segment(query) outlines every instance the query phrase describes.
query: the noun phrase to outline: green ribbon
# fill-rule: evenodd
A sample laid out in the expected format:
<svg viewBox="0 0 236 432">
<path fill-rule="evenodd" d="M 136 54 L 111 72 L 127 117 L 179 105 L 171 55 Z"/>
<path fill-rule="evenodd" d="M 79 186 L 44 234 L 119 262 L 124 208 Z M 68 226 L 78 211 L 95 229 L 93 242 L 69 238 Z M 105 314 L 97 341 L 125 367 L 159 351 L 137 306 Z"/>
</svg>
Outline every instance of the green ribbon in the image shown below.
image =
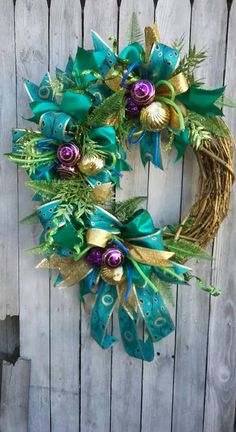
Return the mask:
<svg viewBox="0 0 236 432">
<path fill-rule="evenodd" d="M 225 87 L 221 87 L 213 90 L 208 90 L 191 86 L 188 91 L 177 96 L 177 97 L 189 110 L 194 111 L 204 116 L 223 116 L 222 110 L 215 105 L 214 104 L 220 97 L 224 92 Z"/>
</svg>

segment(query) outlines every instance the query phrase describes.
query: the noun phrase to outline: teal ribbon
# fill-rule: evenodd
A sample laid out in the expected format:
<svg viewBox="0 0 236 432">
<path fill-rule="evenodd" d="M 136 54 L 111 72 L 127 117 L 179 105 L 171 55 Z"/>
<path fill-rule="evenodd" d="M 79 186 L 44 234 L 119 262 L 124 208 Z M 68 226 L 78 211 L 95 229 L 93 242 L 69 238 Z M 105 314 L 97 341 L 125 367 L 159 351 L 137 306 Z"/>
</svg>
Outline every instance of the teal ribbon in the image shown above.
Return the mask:
<svg viewBox="0 0 236 432">
<path fill-rule="evenodd" d="M 133 320 L 121 305 L 119 307 L 118 314 L 120 331 L 122 339 L 123 344 L 126 351 L 130 356 L 147 361 L 152 361 L 154 357 L 154 349 L 152 341 L 150 335 L 145 342 L 138 338 L 137 317 L 137 313 L 133 310 Z"/>
<path fill-rule="evenodd" d="M 55 222 L 56 211 L 58 207 L 61 203 L 59 200 L 54 200 L 38 207 L 35 213 L 38 217 L 43 227 L 43 231 L 40 237 L 40 243 L 44 243 L 51 231 L 55 230 L 55 235 L 54 233 L 53 238 L 56 248 L 55 252 L 60 256 L 70 256 L 74 253 L 73 249 L 75 245 L 78 245 L 79 241 L 77 234 L 77 228 L 75 224 L 72 220 L 65 220 L 61 217 L 62 218 L 57 218 L 57 222 Z"/>
<path fill-rule="evenodd" d="M 117 299 L 117 294 L 116 289 L 114 286 L 104 283 L 102 291 L 98 294 L 94 305 L 92 310 L 90 324 L 91 331 L 91 335 L 102 348 L 105 349 L 109 348 L 111 345 L 118 341 L 116 337 L 108 335 L 107 330 L 108 324 L 116 303 Z"/>
</svg>

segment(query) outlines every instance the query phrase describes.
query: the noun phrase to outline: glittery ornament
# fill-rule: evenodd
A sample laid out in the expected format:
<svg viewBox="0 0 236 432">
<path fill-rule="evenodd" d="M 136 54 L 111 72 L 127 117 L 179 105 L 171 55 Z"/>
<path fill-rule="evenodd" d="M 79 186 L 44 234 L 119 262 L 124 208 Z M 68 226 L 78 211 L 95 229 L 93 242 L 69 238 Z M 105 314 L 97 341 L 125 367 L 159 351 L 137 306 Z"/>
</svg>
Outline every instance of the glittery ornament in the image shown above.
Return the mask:
<svg viewBox="0 0 236 432">
<path fill-rule="evenodd" d="M 120 250 L 116 248 L 109 248 L 103 253 L 102 260 L 102 265 L 109 268 L 114 268 L 118 267 L 122 265 L 124 260 L 124 256 Z"/>
<path fill-rule="evenodd" d="M 89 251 L 85 258 L 86 262 L 96 267 L 100 267 L 102 263 L 102 254 L 103 256 L 104 249 L 99 247 L 92 247 Z"/>
<path fill-rule="evenodd" d="M 78 174 L 76 167 L 73 167 L 62 164 L 60 164 L 57 166 L 57 170 L 61 178 L 64 179 L 71 178 L 69 177 L 74 176 Z"/>
<path fill-rule="evenodd" d="M 73 143 L 63 143 L 58 147 L 57 152 L 57 157 L 60 162 L 64 165 L 69 166 L 75 166 L 81 157 L 80 154 L 79 148 Z"/>
<path fill-rule="evenodd" d="M 101 276 L 103 280 L 109 284 L 116 284 L 120 282 L 124 279 L 125 275 L 124 274 L 123 267 L 121 266 L 119 266 L 115 268 L 103 267 L 101 269 Z"/>
<path fill-rule="evenodd" d="M 140 111 L 140 110 L 139 106 L 135 103 L 131 97 L 128 97 L 126 103 L 126 107 L 130 115 L 135 116 L 139 115 Z"/>
<path fill-rule="evenodd" d="M 146 106 L 151 104 L 154 99 L 155 95 L 155 88 L 153 84 L 150 81 L 146 80 L 140 80 L 133 84 L 131 90 L 131 97 L 136 104 L 142 106 Z"/>
<path fill-rule="evenodd" d="M 142 108 L 140 116 L 140 121 L 143 128 L 149 131 L 158 131 L 163 129 L 169 124 L 170 120 L 170 112 L 168 107 L 165 103 L 159 102 L 153 102 L 152 104 L 147 107 L 143 108 Z"/>
<path fill-rule="evenodd" d="M 92 176 L 97 174 L 104 168 L 105 162 L 102 158 L 96 157 L 97 156 L 88 157 L 84 156 L 79 162 L 78 165 L 79 171 L 83 174 L 87 176 L 91 175 Z"/>
</svg>

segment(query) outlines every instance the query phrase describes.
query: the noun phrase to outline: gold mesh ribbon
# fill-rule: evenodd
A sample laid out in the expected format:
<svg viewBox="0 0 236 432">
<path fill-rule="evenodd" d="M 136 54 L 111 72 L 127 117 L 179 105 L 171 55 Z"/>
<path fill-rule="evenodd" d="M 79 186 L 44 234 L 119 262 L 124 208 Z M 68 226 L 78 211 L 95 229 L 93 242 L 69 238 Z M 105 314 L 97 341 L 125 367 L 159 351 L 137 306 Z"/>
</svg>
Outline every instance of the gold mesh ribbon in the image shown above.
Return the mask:
<svg viewBox="0 0 236 432">
<path fill-rule="evenodd" d="M 80 259 L 79 261 L 75 261 L 72 257 L 59 257 L 58 255 L 54 255 L 49 259 L 43 259 L 35 268 L 47 268 L 51 270 L 58 270 L 61 274 L 63 278 L 63 282 L 57 286 L 63 288 L 72 286 L 78 283 L 88 275 L 92 270 L 91 265 L 87 263 L 84 259 Z"/>
<path fill-rule="evenodd" d="M 170 258 L 174 255 L 174 253 L 166 251 L 161 251 L 147 248 L 127 243 L 125 243 L 125 245 L 128 249 L 131 257 L 137 261 L 143 264 L 154 266 L 157 266 L 172 267 L 172 264 L 167 260 Z"/>
</svg>

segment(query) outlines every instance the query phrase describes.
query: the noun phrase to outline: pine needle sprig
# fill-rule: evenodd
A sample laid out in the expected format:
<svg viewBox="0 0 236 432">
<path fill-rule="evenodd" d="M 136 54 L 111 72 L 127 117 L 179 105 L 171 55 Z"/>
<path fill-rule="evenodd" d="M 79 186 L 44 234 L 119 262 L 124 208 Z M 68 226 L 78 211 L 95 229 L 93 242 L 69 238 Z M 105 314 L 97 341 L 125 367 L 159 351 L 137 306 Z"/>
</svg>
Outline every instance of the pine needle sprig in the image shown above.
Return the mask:
<svg viewBox="0 0 236 432">
<path fill-rule="evenodd" d="M 135 197 L 124 201 L 120 201 L 114 202 L 113 201 L 111 210 L 113 215 L 122 222 L 124 222 L 133 216 L 134 213 L 137 209 L 146 199 L 146 197 L 142 196 L 139 197 Z"/>
<path fill-rule="evenodd" d="M 66 180 L 52 180 L 48 182 L 44 180 L 37 181 L 33 180 L 27 182 L 27 184 L 34 192 L 38 193 L 42 196 L 44 200 L 50 200 L 52 199 L 61 201 L 63 203 L 68 204 L 74 207 L 77 218 L 79 218 L 84 214 L 90 214 L 94 211 L 94 207 L 93 190 L 85 181 L 82 176 L 78 176 L 78 177 Z M 68 210 L 71 207 L 67 207 Z"/>
<path fill-rule="evenodd" d="M 144 36 L 142 31 L 139 25 L 137 16 L 135 12 L 133 12 L 131 18 L 128 28 L 128 44 L 132 44 L 136 42 L 143 44 L 144 40 Z"/>
<path fill-rule="evenodd" d="M 202 49 L 198 51 L 195 45 L 192 47 L 190 47 L 189 52 L 182 57 L 178 66 L 174 74 L 176 75 L 181 72 L 184 74 L 190 86 L 199 86 L 203 84 L 200 80 L 196 80 L 194 76 L 194 71 L 201 66 L 202 63 L 206 60 L 207 56 L 207 55 L 206 51 Z"/>
<path fill-rule="evenodd" d="M 220 117 L 214 116 L 203 116 L 197 113 L 189 111 L 188 115 L 188 119 L 192 122 L 199 124 L 206 130 L 213 135 L 225 138 L 229 138 L 229 133 L 228 129 L 222 121 Z"/>
<path fill-rule="evenodd" d="M 203 249 L 195 243 L 185 240 L 181 239 L 177 240 L 170 238 L 164 240 L 164 242 L 166 249 L 175 254 L 174 257 L 175 261 L 180 262 L 178 263 L 183 263 L 189 259 L 194 258 L 199 259 L 212 260 L 212 257 Z"/>
<path fill-rule="evenodd" d="M 124 90 L 120 90 L 104 100 L 101 104 L 97 106 L 89 116 L 87 120 L 87 125 L 91 127 L 96 127 L 108 124 L 109 120 L 116 118 L 123 113 L 125 101 L 124 100 Z"/>
<path fill-rule="evenodd" d="M 190 137 L 192 145 L 196 150 L 198 150 L 203 146 L 205 141 L 209 141 L 213 139 L 211 134 L 200 122 L 192 120 L 188 122 L 190 133 Z"/>
<path fill-rule="evenodd" d="M 151 277 L 151 281 L 153 282 L 157 289 L 157 290 L 165 302 L 166 302 L 174 306 L 174 296 L 173 291 L 171 285 L 166 282 L 159 279 L 155 273 L 152 273 Z"/>
</svg>

